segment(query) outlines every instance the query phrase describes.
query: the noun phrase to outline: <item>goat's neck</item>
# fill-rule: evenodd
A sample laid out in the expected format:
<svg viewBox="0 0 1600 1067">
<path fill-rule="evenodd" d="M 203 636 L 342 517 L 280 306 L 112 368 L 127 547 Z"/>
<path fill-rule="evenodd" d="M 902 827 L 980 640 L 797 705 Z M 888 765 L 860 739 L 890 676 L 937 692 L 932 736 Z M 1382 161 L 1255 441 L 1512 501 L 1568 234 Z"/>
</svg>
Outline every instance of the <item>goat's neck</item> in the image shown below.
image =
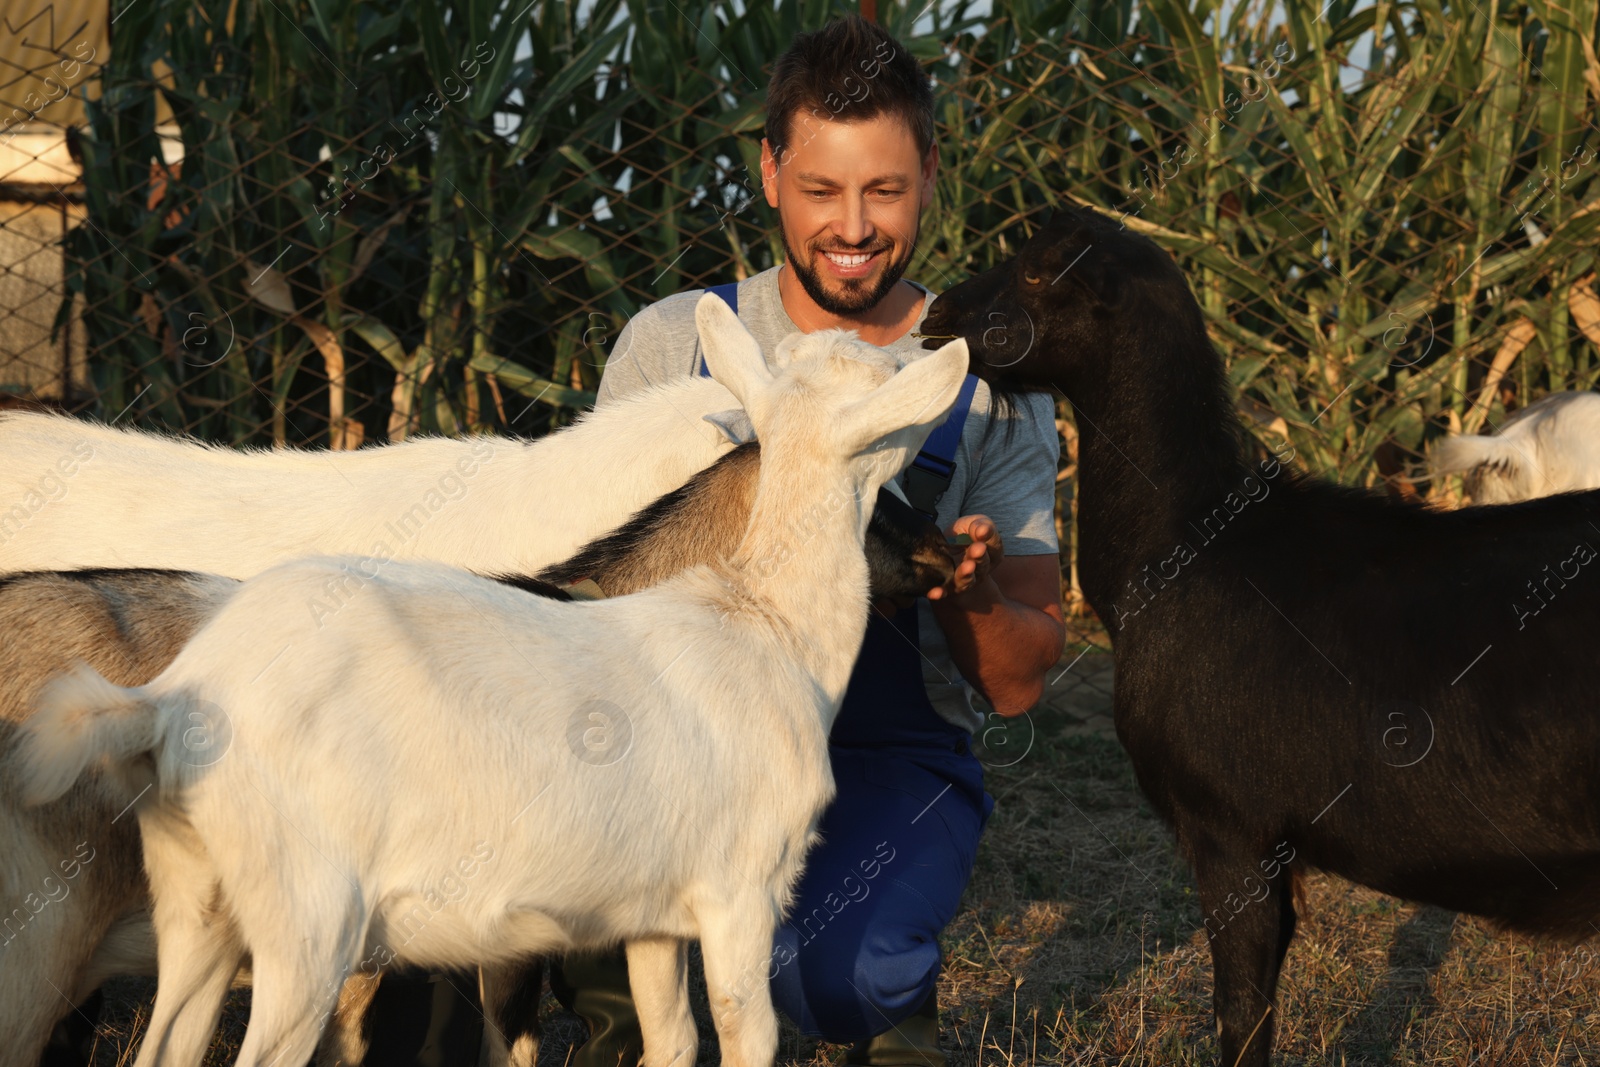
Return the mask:
<svg viewBox="0 0 1600 1067">
<path fill-rule="evenodd" d="M 1179 542 L 1194 542 L 1193 522 L 1239 490 L 1248 472 L 1221 362 L 1203 336 L 1155 320 L 1126 338 L 1122 350 L 1099 362 L 1094 371 L 1061 383 L 1074 408 L 1079 436 L 1079 489 L 1080 571 L 1086 596 L 1098 612 L 1105 616 L 1146 564 L 1170 556 Z"/>
<path fill-rule="evenodd" d="M 768 619 L 772 629 L 815 680 L 832 705 L 822 731 L 830 730 L 865 633 L 868 610 L 868 571 L 862 544 L 870 506 L 844 462 L 821 463 L 799 451 L 765 447 L 748 529 L 730 561 L 738 587 Z"/>
</svg>

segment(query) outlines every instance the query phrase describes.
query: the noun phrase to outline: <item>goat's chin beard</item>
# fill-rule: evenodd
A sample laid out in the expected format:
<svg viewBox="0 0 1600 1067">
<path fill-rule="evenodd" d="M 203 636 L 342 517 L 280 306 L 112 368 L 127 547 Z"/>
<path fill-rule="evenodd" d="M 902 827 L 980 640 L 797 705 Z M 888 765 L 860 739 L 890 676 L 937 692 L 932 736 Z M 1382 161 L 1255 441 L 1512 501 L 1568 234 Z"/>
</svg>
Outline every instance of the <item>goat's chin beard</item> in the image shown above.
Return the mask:
<svg viewBox="0 0 1600 1067">
<path fill-rule="evenodd" d="M 876 306 L 887 296 L 901 278 L 914 253 L 920 230 L 920 216 L 918 226 L 904 255 L 890 261 L 877 277 L 876 281 L 870 278 L 845 280 L 841 291 L 830 291 L 818 270 L 811 266 L 824 253 L 814 248 L 810 249 L 812 258 L 808 263 L 797 256 L 785 233 L 781 234 L 787 263 L 813 301 L 826 313 L 843 316 L 864 312 Z"/>
</svg>

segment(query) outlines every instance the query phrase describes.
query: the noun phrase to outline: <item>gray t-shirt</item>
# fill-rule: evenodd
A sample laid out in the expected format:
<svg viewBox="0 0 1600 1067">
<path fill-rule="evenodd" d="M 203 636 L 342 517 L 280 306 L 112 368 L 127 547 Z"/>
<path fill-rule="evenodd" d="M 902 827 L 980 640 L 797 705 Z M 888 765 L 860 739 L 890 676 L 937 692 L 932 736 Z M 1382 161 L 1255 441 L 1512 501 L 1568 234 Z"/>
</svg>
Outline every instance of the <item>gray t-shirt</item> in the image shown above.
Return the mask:
<svg viewBox="0 0 1600 1067">
<path fill-rule="evenodd" d="M 989 515 L 1001 535 L 1006 556 L 1053 554 L 1060 551 L 1054 527 L 1055 480 L 1060 448 L 1051 398 L 1038 393 L 1020 396 L 1016 410 L 1004 418 L 993 415 L 988 385 L 979 381 L 957 451 L 955 474 L 937 509 L 937 521 L 944 530 L 963 514 Z M 646 387 L 698 372 L 700 357 L 694 310 L 703 289 L 673 295 L 641 309 L 625 326 L 612 349 L 598 388 L 597 408 Z M 924 681 L 932 704 L 945 720 L 974 732 L 982 726 L 982 716 L 969 702 L 966 685 L 951 659 L 946 641 L 925 600 L 917 605 Z M 768 354 L 789 334 L 802 332 L 784 310 L 779 291 L 777 266 L 738 284 L 738 318 Z M 921 326 L 922 317 L 907 334 L 884 347 L 895 352 L 922 352 L 922 339 L 910 336 Z M 933 301 L 924 300 L 923 317 Z"/>
</svg>

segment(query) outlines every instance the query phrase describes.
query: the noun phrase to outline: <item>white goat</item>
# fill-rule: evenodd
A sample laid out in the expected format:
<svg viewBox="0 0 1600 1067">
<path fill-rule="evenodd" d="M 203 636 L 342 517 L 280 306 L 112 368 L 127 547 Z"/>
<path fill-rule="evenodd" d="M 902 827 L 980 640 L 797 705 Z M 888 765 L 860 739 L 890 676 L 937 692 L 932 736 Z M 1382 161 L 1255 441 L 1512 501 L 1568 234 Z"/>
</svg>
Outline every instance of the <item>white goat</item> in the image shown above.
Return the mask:
<svg viewBox="0 0 1600 1067">
<path fill-rule="evenodd" d="M 732 395 L 716 381 L 685 377 L 583 417 L 572 428 L 529 442 L 494 437 L 436 438 L 347 452 L 232 450 L 44 414 L 16 413 L 0 417 L 0 571 L 48 570 L 75 567 L 161 567 L 248 578 L 284 560 L 317 553 L 442 561 L 488 573 L 531 574 L 626 520 L 635 510 L 679 485 L 733 446 L 725 432 L 705 417 L 737 407 Z"/>
<path fill-rule="evenodd" d="M 894 361 L 836 331 L 812 334 L 776 378 L 725 303 L 708 296 L 696 308 L 707 363 L 743 402 L 764 444 L 761 475 L 747 536 L 729 561 L 699 566 L 635 595 L 583 604 L 555 602 L 435 564 L 392 564 L 333 617 L 315 622 L 306 606 L 349 561 L 311 560 L 280 566 L 244 584 L 158 678 L 140 689 L 119 689 L 89 670 L 62 680 L 26 729 L 23 791 L 36 802 L 61 795 L 93 761 L 106 759 L 130 791 L 156 784 L 138 808 L 159 940 L 161 985 L 139 1066 L 199 1063 L 239 958 L 252 955 L 256 989 L 240 1067 L 305 1062 L 342 981 L 380 945 L 399 961 L 437 968 L 502 963 L 528 954 L 625 943 L 650 1066 L 694 1062 L 697 1039 L 685 985 L 686 940 L 700 938 L 725 1064 L 771 1064 L 778 1037 L 767 982 L 773 935 L 833 787 L 825 746 L 866 627 L 868 587 L 862 543 L 873 497 L 949 410 L 967 369 L 966 344 L 959 340 L 893 374 Z M 192 711 L 220 708 L 232 733 L 229 753 L 203 768 L 186 759 L 181 737 Z M 611 725 L 603 756 L 589 748 L 599 719 Z M 440 894 L 446 878 L 466 887 L 451 900 Z"/>
<path fill-rule="evenodd" d="M 1508 503 L 1570 491 L 1600 488 L 1600 392 L 1571 392 L 1548 395 L 1508 417 L 1494 435 L 1450 435 L 1434 445 L 1429 462 L 1435 476 L 1465 472 L 1465 488 L 1475 504 Z"/>
<path fill-rule="evenodd" d="M 52 804 L 23 809 L 16 792 L 12 761 L 19 725 L 32 716 L 41 689 L 82 660 L 123 686 L 153 680 L 238 586 L 237 580 L 170 570 L 47 571 L 0 576 L 0 740 L 0 929 L 0 1067 L 36 1067 L 55 1021 L 110 975 L 156 973 L 156 953 L 136 817 L 126 811 L 129 800 L 88 775 Z M 648 588 L 695 564 L 731 555 L 748 527 L 759 475 L 760 445 L 748 444 L 732 451 L 566 561 L 539 572 L 555 590 L 586 577 L 612 596 Z M 953 566 L 941 532 L 887 492 L 881 492 L 866 538 L 873 596 L 915 596 L 949 579 Z M 537 1059 L 537 1009 L 542 969 L 531 965 L 484 975 L 484 1011 L 490 1064 L 530 1067 Z M 362 1063 L 366 1047 L 362 1018 L 374 981 L 347 982 L 348 999 L 324 1036 L 318 1063 Z M 190 740 L 203 745 L 208 739 L 203 723 Z"/>
<path fill-rule="evenodd" d="M 581 418 L 573 427 L 530 443 L 500 438 L 432 439 L 352 452 L 234 451 L 42 413 L 19 412 L 0 415 L 0 572 L 86 567 L 168 568 L 245 578 L 286 560 L 314 553 L 360 552 L 367 568 L 391 559 L 428 558 L 491 573 L 531 574 L 564 558 L 708 465 L 749 435 L 732 394 L 711 379 L 691 378 L 662 386 Z M 83 865 L 74 908 L 56 907 L 22 939 L 5 937 L 0 992 L 0 1067 L 31 1067 L 50 1024 L 65 1006 L 51 982 L 77 1001 L 109 974 L 138 973 L 150 939 L 142 911 L 142 880 L 103 862 Z M 93 824 L 111 851 L 137 850 L 131 816 L 111 826 L 102 792 L 88 783 L 57 811 L 24 817 L 1 791 L 0 902 L 25 921 L 39 872 L 34 852 L 56 854 L 59 837 Z M 187 587 L 149 586 L 156 601 L 140 614 L 140 627 L 195 628 L 194 609 L 175 603 Z M 0 713 L 22 707 L 45 678 L 38 658 L 9 675 Z M 107 605 L 85 602 L 71 630 L 75 637 L 100 627 Z M 349 574 L 324 593 L 319 610 L 334 611 L 361 583 Z M 116 643 L 105 650 L 116 662 L 145 663 L 150 650 Z M 176 644 L 141 678 L 120 674 L 127 683 L 149 680 L 177 648 Z M 67 609 L 57 587 L 45 581 L 34 586 Z M 8 611 L 28 610 L 25 594 L 8 598 Z M 36 639 L 10 649 L 24 656 L 42 643 Z"/>
</svg>

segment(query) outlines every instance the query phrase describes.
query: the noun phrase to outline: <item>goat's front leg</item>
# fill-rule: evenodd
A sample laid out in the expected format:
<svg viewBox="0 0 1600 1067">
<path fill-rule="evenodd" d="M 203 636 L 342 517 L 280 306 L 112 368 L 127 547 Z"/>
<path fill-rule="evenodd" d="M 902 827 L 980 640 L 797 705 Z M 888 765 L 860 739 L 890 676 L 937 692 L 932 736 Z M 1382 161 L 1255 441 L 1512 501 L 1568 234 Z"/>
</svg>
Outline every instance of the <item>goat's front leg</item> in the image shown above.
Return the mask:
<svg viewBox="0 0 1600 1067">
<path fill-rule="evenodd" d="M 721 1049 L 721 1062 L 728 1067 L 770 1067 L 774 1062 L 779 1034 L 770 991 L 770 970 L 777 910 L 772 900 L 763 898 L 739 902 L 700 918 L 702 949 L 709 997 Z"/>
<path fill-rule="evenodd" d="M 698 1051 L 698 1033 L 693 1018 L 687 991 L 687 943 L 675 938 L 649 938 L 626 942 L 629 984 L 639 1020 L 644 1046 L 644 1067 L 689 1067 L 695 1063 Z"/>
<path fill-rule="evenodd" d="M 541 1032 L 538 1016 L 543 991 L 544 963 L 543 958 L 522 962 L 481 967 L 479 974 L 479 991 L 485 1019 L 483 1047 L 479 1067 L 535 1067 L 538 1056 Z"/>
<path fill-rule="evenodd" d="M 1204 926 L 1210 940 L 1214 969 L 1214 1009 L 1220 1033 L 1223 1067 L 1269 1067 L 1274 1027 L 1276 985 L 1295 924 L 1290 869 L 1273 860 L 1210 858 L 1198 860 L 1196 870 Z"/>
</svg>

